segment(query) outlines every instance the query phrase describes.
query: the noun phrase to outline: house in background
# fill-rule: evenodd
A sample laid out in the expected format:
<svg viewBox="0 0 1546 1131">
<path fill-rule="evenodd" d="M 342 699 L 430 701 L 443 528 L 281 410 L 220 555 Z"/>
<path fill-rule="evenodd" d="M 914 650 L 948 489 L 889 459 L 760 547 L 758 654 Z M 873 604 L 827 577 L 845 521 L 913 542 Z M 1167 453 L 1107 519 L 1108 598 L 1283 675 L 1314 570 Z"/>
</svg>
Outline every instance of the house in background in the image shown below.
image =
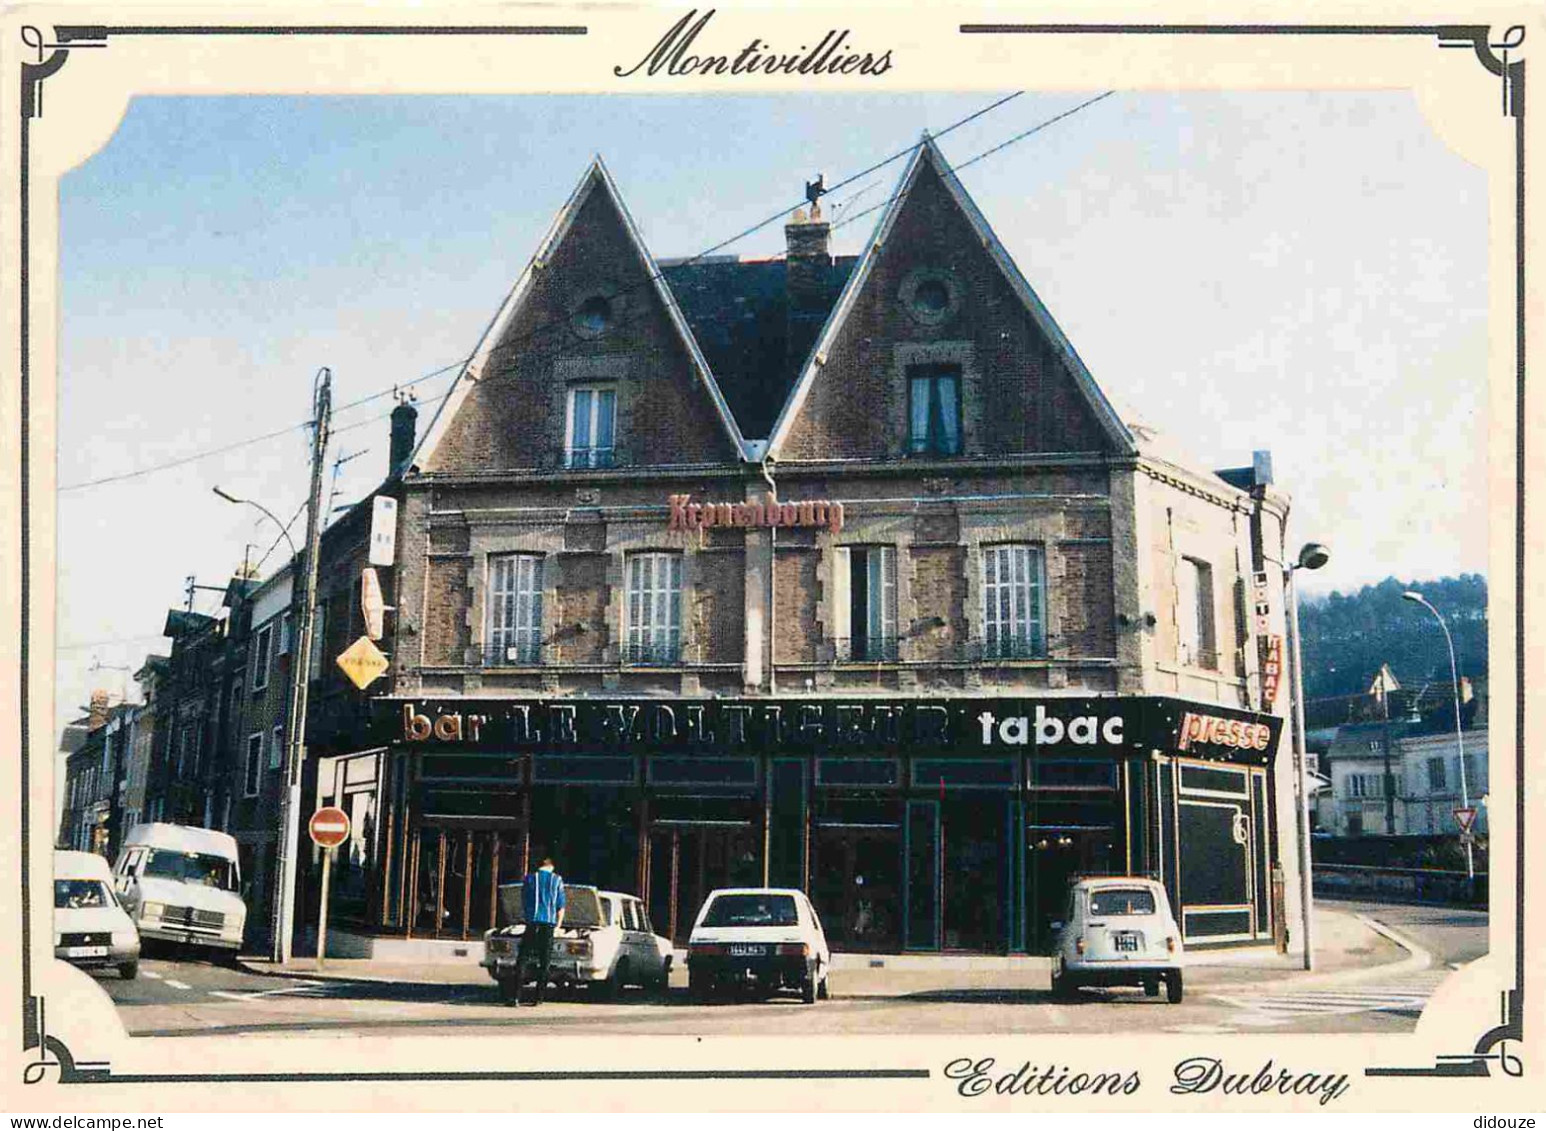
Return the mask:
<svg viewBox="0 0 1546 1131">
<path fill-rule="evenodd" d="M 1460 831 L 1453 811 L 1462 806 L 1462 767 L 1465 784 L 1464 796 L 1477 811 L 1474 832 L 1485 836 L 1487 779 L 1487 716 L 1485 679 L 1461 678 L 1461 734 L 1457 738 L 1452 681 L 1400 681 L 1388 663 L 1374 676 L 1365 695 L 1337 701 L 1334 707 L 1349 720 L 1335 727 L 1326 757 L 1332 789 L 1317 799 L 1318 830 L 1336 837 L 1455 837 Z"/>
</svg>

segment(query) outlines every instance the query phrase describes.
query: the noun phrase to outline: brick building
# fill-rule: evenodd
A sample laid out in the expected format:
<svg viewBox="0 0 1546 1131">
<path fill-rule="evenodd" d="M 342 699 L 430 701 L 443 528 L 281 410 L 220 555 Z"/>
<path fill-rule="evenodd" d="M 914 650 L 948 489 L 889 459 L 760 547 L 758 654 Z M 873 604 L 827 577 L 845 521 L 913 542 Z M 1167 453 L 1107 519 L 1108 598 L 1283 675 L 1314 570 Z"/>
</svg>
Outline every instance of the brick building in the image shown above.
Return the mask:
<svg viewBox="0 0 1546 1131">
<path fill-rule="evenodd" d="M 111 705 L 109 693 L 103 690 L 93 690 L 86 715 L 72 723 L 65 738 L 73 747 L 66 756 L 64 768 L 64 786 L 56 845 L 64 848 L 108 854 L 114 778 L 110 744 L 107 739 L 109 725 L 123 713 L 123 705 Z"/>
<path fill-rule="evenodd" d="M 1192 942 L 1247 942 L 1273 933 L 1270 865 L 1282 863 L 1294 922 L 1293 784 L 1276 683 L 1284 614 L 1274 561 L 1286 560 L 1285 499 L 1272 488 L 1266 461 L 1220 473 L 1197 470 L 1112 406 L 932 143 L 923 141 L 861 256 L 831 257 L 819 203 L 787 225 L 788 255 L 775 261 L 654 260 L 600 161 L 587 171 L 423 437 L 401 480 L 397 563 L 382 576 L 397 628 L 390 691 L 376 699 L 372 726 L 335 729 L 314 796 L 343 796 L 369 818 L 350 854 L 365 886 L 363 921 L 378 933 L 467 939 L 492 921 L 495 889 L 547 849 L 571 879 L 639 891 L 662 932 L 683 939 L 706 890 L 727 883 L 789 883 L 810 889 L 839 948 L 1016 952 L 1040 947 L 1073 871 L 1139 872 L 1163 877 Z"/>
</svg>

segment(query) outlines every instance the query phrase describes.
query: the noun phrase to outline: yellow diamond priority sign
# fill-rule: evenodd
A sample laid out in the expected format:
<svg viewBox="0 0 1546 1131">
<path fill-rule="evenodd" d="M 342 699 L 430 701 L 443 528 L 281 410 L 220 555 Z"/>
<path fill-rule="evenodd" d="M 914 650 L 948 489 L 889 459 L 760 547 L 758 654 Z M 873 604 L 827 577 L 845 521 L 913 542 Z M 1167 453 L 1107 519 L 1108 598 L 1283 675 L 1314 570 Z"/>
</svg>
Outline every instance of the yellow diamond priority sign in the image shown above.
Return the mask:
<svg viewBox="0 0 1546 1131">
<path fill-rule="evenodd" d="M 389 660 L 367 636 L 362 636 L 337 657 L 337 664 L 357 687 L 363 690 L 389 668 Z"/>
</svg>

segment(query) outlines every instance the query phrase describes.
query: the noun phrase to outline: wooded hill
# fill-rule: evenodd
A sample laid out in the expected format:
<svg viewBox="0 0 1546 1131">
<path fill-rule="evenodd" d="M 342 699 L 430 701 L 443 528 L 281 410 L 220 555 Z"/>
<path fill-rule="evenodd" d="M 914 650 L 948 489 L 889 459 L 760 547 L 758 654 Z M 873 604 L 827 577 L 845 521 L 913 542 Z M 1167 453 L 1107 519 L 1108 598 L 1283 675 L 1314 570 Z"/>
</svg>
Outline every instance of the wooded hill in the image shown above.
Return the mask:
<svg viewBox="0 0 1546 1131">
<path fill-rule="evenodd" d="M 1449 687 L 1450 671 L 1444 636 L 1433 615 L 1416 603 L 1401 598 L 1406 589 L 1420 593 L 1444 616 L 1453 637 L 1458 671 L 1463 678 L 1487 675 L 1487 583 L 1480 574 L 1464 574 L 1421 583 L 1406 583 L 1391 577 L 1347 595 L 1336 591 L 1325 597 L 1305 597 L 1299 602 L 1306 700 L 1362 694 L 1382 664 L 1387 664 L 1404 686 L 1440 683 Z"/>
</svg>

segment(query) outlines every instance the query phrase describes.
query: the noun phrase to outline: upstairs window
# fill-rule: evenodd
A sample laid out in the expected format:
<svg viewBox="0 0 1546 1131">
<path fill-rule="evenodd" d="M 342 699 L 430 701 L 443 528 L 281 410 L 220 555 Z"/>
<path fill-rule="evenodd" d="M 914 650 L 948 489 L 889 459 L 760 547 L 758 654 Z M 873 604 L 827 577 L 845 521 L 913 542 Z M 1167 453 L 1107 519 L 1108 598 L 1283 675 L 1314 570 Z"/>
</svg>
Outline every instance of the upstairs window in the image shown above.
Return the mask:
<svg viewBox="0 0 1546 1131">
<path fill-rule="evenodd" d="M 281 768 L 283 760 L 284 742 L 284 724 L 274 725 L 271 732 L 268 765 L 269 770 L 276 770 Z"/>
<path fill-rule="evenodd" d="M 834 618 L 833 633 L 839 660 L 876 661 L 897 659 L 897 622 L 894 548 L 885 546 L 838 547 L 835 552 L 833 610 Z"/>
<path fill-rule="evenodd" d="M 916 455 L 956 455 L 961 453 L 960 403 L 961 385 L 961 367 L 956 364 L 931 363 L 909 366 L 907 370 L 909 385 L 909 453 Z"/>
<path fill-rule="evenodd" d="M 1046 655 L 1044 596 L 1044 554 L 1040 547 L 1022 544 L 987 546 L 983 550 L 983 642 L 986 659 L 1040 659 Z"/>
<path fill-rule="evenodd" d="M 325 646 L 327 615 L 327 602 L 319 601 L 315 606 L 313 614 L 310 641 L 310 654 L 308 658 L 308 681 L 317 681 L 321 677 L 323 657 L 325 652 Z"/>
<path fill-rule="evenodd" d="M 569 393 L 567 436 L 567 466 L 577 468 L 600 468 L 613 466 L 615 459 L 616 387 L 611 385 L 573 387 Z"/>
<path fill-rule="evenodd" d="M 1214 612 L 1213 572 L 1210 564 L 1195 558 L 1182 557 L 1177 568 L 1177 588 L 1178 660 L 1184 665 L 1217 670 L 1218 664 Z"/>
<path fill-rule="evenodd" d="M 645 553 L 629 556 L 627 566 L 625 662 L 639 664 L 670 664 L 679 662 L 681 649 L 681 613 L 682 557 L 673 553 Z"/>
<path fill-rule="evenodd" d="M 264 735 L 260 732 L 248 736 L 246 758 L 244 769 L 244 795 L 249 797 L 256 796 L 259 791 L 259 787 L 262 764 Z"/>
<path fill-rule="evenodd" d="M 1427 762 L 1428 776 L 1428 783 L 1430 792 L 1443 792 L 1446 788 L 1446 772 L 1445 759 L 1441 757 L 1429 758 Z"/>
<path fill-rule="evenodd" d="M 488 571 L 488 625 L 486 638 L 490 664 L 512 663 L 533 664 L 539 662 L 541 649 L 543 560 L 539 555 L 517 554 L 489 558 Z"/>
<path fill-rule="evenodd" d="M 269 674 L 271 644 L 273 628 L 272 624 L 265 624 L 254 636 L 251 677 L 251 686 L 254 693 L 262 691 L 267 687 Z"/>
</svg>

